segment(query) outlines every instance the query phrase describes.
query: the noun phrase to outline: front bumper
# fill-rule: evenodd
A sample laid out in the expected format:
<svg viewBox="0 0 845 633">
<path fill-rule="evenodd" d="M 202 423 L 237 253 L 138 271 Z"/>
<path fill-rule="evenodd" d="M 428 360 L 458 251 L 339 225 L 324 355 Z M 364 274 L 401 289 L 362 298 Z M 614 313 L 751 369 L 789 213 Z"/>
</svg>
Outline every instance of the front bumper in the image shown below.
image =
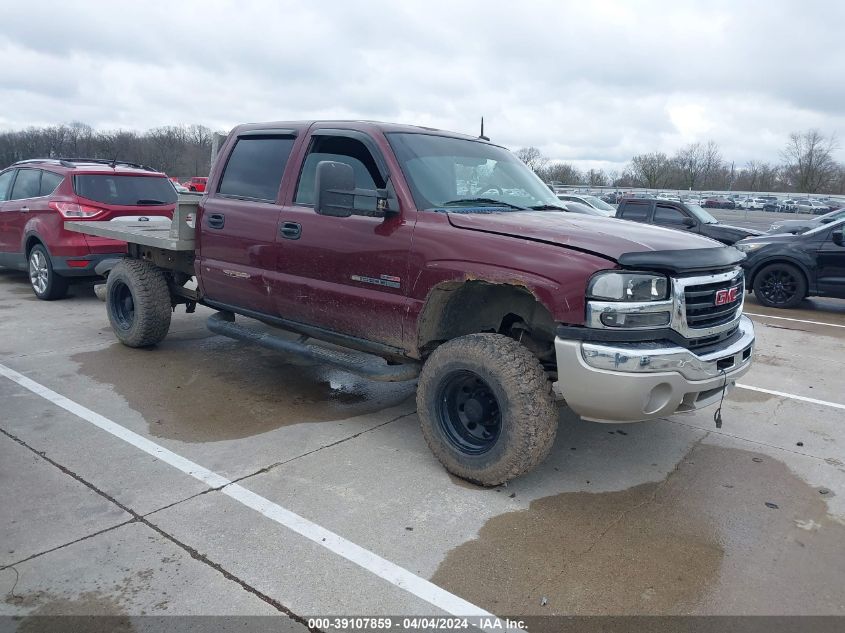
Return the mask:
<svg viewBox="0 0 845 633">
<path fill-rule="evenodd" d="M 729 390 L 733 388 L 737 379 L 746 373 L 750 367 L 755 336 L 752 321 L 743 315 L 739 324 L 739 338 L 721 348 L 699 356 L 689 349 L 661 342 L 615 343 L 607 344 L 555 338 L 558 378 L 553 388 L 573 411 L 583 418 L 596 421 L 631 422 L 666 416 L 678 412 L 690 411 L 716 403 L 721 396 L 723 385 Z"/>
</svg>

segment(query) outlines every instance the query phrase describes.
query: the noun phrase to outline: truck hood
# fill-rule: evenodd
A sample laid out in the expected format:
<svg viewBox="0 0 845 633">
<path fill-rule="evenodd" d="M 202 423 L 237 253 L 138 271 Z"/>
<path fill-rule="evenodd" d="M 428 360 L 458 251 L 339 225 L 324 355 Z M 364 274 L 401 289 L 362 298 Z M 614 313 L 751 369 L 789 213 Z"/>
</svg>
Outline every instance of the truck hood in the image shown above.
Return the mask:
<svg viewBox="0 0 845 633">
<path fill-rule="evenodd" d="M 654 251 L 674 251 L 690 249 L 711 249 L 723 246 L 713 240 L 693 234 L 630 221 L 552 211 L 520 212 L 473 213 L 447 213 L 450 222 L 455 228 L 478 231 L 555 244 L 601 256 L 616 261 L 624 254 Z"/>
</svg>

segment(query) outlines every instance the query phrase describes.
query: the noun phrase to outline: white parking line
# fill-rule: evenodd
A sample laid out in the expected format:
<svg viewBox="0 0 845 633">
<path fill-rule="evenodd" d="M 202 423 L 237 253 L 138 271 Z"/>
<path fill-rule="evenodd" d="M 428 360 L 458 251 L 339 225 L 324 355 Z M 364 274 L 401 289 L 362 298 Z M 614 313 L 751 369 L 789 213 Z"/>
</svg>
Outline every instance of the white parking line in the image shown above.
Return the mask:
<svg viewBox="0 0 845 633">
<path fill-rule="evenodd" d="M 750 316 L 758 317 L 781 320 L 803 323 L 809 324 L 826 326 L 840 328 L 845 328 L 845 325 L 823 322 L 785 317 L 775 316 L 756 313 L 752 313 L 744 311 L 743 314 Z"/>
<path fill-rule="evenodd" d="M 0 374 L 35 394 L 213 488 L 221 488 L 222 493 L 334 553 L 451 615 L 487 618 L 496 618 L 492 614 L 362 547 L 227 479 L 171 451 L 5 366 L 0 363 Z"/>
<path fill-rule="evenodd" d="M 735 387 L 739 388 L 764 393 L 777 396 L 830 407 L 845 410 L 845 405 L 841 404 L 793 394 L 742 384 L 737 383 Z"/>
</svg>

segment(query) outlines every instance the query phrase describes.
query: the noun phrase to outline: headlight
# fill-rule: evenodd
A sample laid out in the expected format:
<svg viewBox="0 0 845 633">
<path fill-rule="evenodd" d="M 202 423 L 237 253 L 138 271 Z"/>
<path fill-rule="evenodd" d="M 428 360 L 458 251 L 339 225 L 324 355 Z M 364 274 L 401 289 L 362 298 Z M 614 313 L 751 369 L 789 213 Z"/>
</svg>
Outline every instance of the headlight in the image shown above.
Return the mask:
<svg viewBox="0 0 845 633">
<path fill-rule="evenodd" d="M 669 291 L 669 285 L 667 277 L 653 274 L 609 271 L 595 275 L 590 282 L 587 293 L 589 298 L 610 301 L 641 302 L 667 300 Z"/>
<path fill-rule="evenodd" d="M 741 251 L 746 252 L 752 252 L 766 245 L 766 242 L 753 242 L 743 243 L 739 242 L 735 244 L 734 243 L 734 247 Z"/>
<path fill-rule="evenodd" d="M 778 230 L 781 228 L 782 228 L 780 224 L 772 224 L 770 228 L 770 230 Z"/>
</svg>

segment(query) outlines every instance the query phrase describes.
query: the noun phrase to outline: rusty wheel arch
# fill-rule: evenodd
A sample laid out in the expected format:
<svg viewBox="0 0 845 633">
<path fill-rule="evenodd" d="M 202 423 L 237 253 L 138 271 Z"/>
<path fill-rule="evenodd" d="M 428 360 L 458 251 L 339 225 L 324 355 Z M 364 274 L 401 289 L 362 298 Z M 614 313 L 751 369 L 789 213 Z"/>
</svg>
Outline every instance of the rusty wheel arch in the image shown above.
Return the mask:
<svg viewBox="0 0 845 633">
<path fill-rule="evenodd" d="M 494 282 L 477 279 L 443 282 L 435 286 L 429 293 L 417 323 L 417 352 L 420 358 L 426 358 L 440 343 L 462 336 L 479 333 L 496 333 L 505 334 L 523 343 L 541 359 L 553 354 L 553 344 L 555 323 L 548 309 L 531 290 L 521 283 Z"/>
</svg>

